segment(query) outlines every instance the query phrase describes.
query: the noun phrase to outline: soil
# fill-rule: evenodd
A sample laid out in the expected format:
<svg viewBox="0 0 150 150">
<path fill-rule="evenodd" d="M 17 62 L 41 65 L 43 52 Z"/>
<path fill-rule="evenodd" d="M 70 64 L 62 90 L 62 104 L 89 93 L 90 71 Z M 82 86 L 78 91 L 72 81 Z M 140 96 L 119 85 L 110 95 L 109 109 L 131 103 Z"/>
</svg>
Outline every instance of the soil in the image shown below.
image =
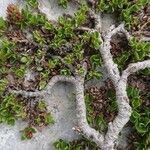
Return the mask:
<svg viewBox="0 0 150 150">
<path fill-rule="evenodd" d="M 120 54 L 125 51 L 129 51 L 130 48 L 129 43 L 125 35 L 126 34 L 124 34 L 120 32 L 112 36 L 111 41 L 111 53 L 113 56 L 113 58 L 115 58 Z"/>
<path fill-rule="evenodd" d="M 92 106 L 94 110 L 93 118 L 94 117 L 95 117 L 99 115 L 101 114 L 99 113 L 103 114 L 104 118 L 105 118 L 107 123 L 112 122 L 115 117 L 117 113 L 117 110 L 113 112 L 110 108 L 110 105 L 111 99 L 108 95 L 109 90 L 110 91 L 113 93 L 115 92 L 114 88 L 110 80 L 108 80 L 110 79 L 106 80 L 104 86 L 103 86 L 99 88 L 94 86 L 90 87 L 89 86 L 88 92 L 93 98 L 92 102 Z"/>
<path fill-rule="evenodd" d="M 140 12 L 135 13 L 134 17 L 138 18 L 137 19 L 137 21 L 138 23 L 137 22 L 134 26 L 133 24 L 132 30 L 132 34 L 135 36 L 139 39 L 143 37 L 143 36 L 149 38 L 150 38 L 150 4 L 147 4 L 144 8 L 139 11 Z"/>
</svg>

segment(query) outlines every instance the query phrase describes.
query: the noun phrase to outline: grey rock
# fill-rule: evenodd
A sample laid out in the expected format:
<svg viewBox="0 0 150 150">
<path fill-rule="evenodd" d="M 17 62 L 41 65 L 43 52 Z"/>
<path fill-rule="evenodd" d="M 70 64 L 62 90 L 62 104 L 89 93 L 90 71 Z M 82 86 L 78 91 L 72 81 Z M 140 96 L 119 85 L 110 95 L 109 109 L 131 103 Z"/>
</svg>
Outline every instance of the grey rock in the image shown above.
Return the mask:
<svg viewBox="0 0 150 150">
<path fill-rule="evenodd" d="M 73 131 L 72 129 L 77 123 L 76 119 L 75 104 L 74 90 L 72 86 L 70 84 L 60 83 L 55 86 L 54 86 L 52 95 L 46 97 L 46 102 L 48 105 L 48 109 L 50 110 L 55 121 L 55 123 L 46 127 L 41 130 L 43 131 L 39 131 L 34 135 L 33 139 L 26 141 L 21 141 L 20 138 L 20 133 L 19 131 L 24 129 L 27 125 L 27 123 L 20 120 L 16 122 L 15 126 L 12 127 L 4 124 L 0 124 L 0 150 L 51 150 L 55 150 L 53 146 L 53 143 L 59 139 L 71 140 L 79 138 L 78 134 Z"/>
</svg>

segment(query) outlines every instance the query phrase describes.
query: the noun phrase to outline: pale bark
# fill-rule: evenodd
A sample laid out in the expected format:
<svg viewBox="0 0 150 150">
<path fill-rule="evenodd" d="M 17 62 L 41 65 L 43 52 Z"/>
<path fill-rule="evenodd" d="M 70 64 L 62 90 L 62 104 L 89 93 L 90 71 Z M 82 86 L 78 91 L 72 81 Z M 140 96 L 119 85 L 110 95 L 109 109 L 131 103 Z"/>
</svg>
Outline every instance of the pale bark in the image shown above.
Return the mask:
<svg viewBox="0 0 150 150">
<path fill-rule="evenodd" d="M 90 127 L 87 121 L 86 114 L 86 106 L 84 98 L 84 77 L 80 76 L 78 76 L 77 75 L 75 84 L 76 90 L 76 109 L 77 113 L 78 125 L 83 135 L 88 139 L 94 142 L 99 146 L 101 146 L 102 145 L 104 140 L 104 136 L 93 128 Z"/>
<path fill-rule="evenodd" d="M 69 82 L 74 84 L 75 80 L 75 79 L 76 78 L 72 77 L 68 76 L 70 77 L 58 75 L 53 77 L 52 77 L 48 83 L 45 89 L 40 91 L 37 90 L 32 92 L 31 91 L 17 90 L 10 89 L 9 91 L 12 93 L 16 94 L 17 95 L 22 95 L 24 97 L 43 97 L 48 94 L 51 94 L 53 86 L 58 82 Z"/>
<path fill-rule="evenodd" d="M 105 150 L 114 150 L 115 145 L 117 142 L 117 140 L 118 136 L 122 129 L 126 124 L 129 120 L 132 112 L 132 110 L 129 104 L 129 99 L 126 91 L 127 83 L 127 77 L 132 73 L 134 73 L 141 69 L 150 68 L 150 60 L 147 60 L 145 61 L 132 64 L 131 63 L 127 69 L 123 71 L 122 76 L 120 76 L 120 74 L 119 70 L 117 66 L 118 65 L 114 63 L 111 53 L 110 52 L 111 45 L 110 47 L 110 42 L 112 35 L 117 33 L 118 32 L 122 32 L 126 35 L 127 39 L 130 39 L 131 37 L 128 33 L 124 28 L 122 24 L 121 25 L 114 29 L 109 31 L 108 34 L 104 35 L 104 42 L 101 48 L 100 47 L 100 52 L 102 56 L 104 63 L 105 66 L 109 75 L 109 76 L 113 83 L 116 91 L 116 96 L 118 107 L 118 114 L 114 120 L 114 121 L 109 123 L 108 128 L 108 130 L 104 138 L 104 144 L 102 145 L 102 149 Z"/>
</svg>

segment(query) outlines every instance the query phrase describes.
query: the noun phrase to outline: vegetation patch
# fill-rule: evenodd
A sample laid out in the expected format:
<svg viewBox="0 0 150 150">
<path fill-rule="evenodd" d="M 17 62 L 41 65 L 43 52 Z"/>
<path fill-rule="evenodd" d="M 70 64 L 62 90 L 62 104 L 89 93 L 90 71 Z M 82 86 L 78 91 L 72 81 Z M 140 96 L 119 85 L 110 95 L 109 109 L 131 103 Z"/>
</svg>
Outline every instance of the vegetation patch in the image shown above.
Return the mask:
<svg viewBox="0 0 150 150">
<path fill-rule="evenodd" d="M 133 1 L 123 0 L 120 1 L 116 0 L 109 1 L 105 0 L 91 1 L 84 3 L 76 2 L 80 6 L 73 16 L 65 14 L 59 17 L 57 23 L 47 19 L 45 15 L 38 10 L 38 2 L 35 0 L 26 0 L 26 7 L 20 10 L 17 5 L 12 4 L 8 5 L 7 12 L 7 19 L 0 18 L 0 123 L 6 123 L 10 125 L 14 125 L 16 120 L 21 119 L 28 122 L 28 126 L 21 131 L 21 140 L 31 139 L 36 132 L 41 128 L 55 123 L 55 119 L 49 111 L 46 102 L 41 97 L 33 96 L 24 96 L 20 94 L 11 93 L 11 90 L 19 91 L 19 89 L 28 92 L 44 91 L 47 87 L 50 80 L 57 75 L 63 75 L 66 81 L 71 76 L 83 77 L 85 74 L 85 82 L 93 79 L 97 81 L 104 76 L 100 69 L 103 65 L 104 60 L 102 60 L 99 50 L 103 43 L 103 36 L 96 28 L 95 18 L 91 12 L 91 7 L 95 12 L 119 14 L 119 22 L 124 21 L 126 29 L 135 37 L 129 40 L 124 32 L 119 32 L 111 37 L 110 42 L 110 52 L 115 62 L 118 66 L 119 70 L 124 70 L 131 63 L 150 59 L 150 42 L 141 39 L 142 36 L 148 33 L 148 20 L 149 6 L 148 1 L 144 0 Z M 145 69 L 133 75 L 129 76 L 129 85 L 127 89 L 129 99 L 133 110 L 130 121 L 127 125 L 132 128 L 131 139 L 134 144 L 129 145 L 129 149 L 148 150 L 150 147 L 150 135 L 149 131 L 150 125 L 149 101 L 150 97 L 150 69 Z M 119 113 L 115 88 L 112 81 L 108 78 L 102 87 L 91 86 L 86 89 L 84 98 L 86 106 L 87 121 L 90 126 L 100 132 L 106 133 L 108 127 L 108 123 L 113 121 L 117 114 Z M 60 139 L 53 144 L 59 150 L 80 150 L 87 149 L 97 150 L 99 149 L 96 144 L 84 138 L 80 140 L 69 142 Z M 59 0 L 58 4 L 67 9 L 69 0 Z M 33 78 L 27 79 L 28 71 L 34 73 Z M 141 20 L 140 16 L 143 12 L 144 15 Z M 139 38 L 135 35 L 141 35 Z M 86 68 L 84 65 L 86 62 Z"/>
</svg>

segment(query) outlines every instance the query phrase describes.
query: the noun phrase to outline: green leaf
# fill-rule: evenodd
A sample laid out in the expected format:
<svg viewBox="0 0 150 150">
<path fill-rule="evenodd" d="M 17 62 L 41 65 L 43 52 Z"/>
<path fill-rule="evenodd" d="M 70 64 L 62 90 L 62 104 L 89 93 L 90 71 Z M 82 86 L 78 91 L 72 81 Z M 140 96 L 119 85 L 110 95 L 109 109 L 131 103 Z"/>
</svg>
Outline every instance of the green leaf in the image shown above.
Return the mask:
<svg viewBox="0 0 150 150">
<path fill-rule="evenodd" d="M 24 56 L 23 56 L 20 61 L 23 63 L 27 63 L 28 62 L 28 58 Z"/>
<path fill-rule="evenodd" d="M 85 70 L 82 66 L 78 64 L 77 67 L 78 72 L 80 75 L 84 75 L 85 71 Z"/>
<path fill-rule="evenodd" d="M 47 82 L 43 80 L 42 79 L 39 83 L 39 90 L 41 90 L 45 88 L 47 84 Z"/>
<path fill-rule="evenodd" d="M 15 118 L 11 117 L 7 119 L 7 124 L 10 125 L 14 126 L 15 124 Z"/>
<path fill-rule="evenodd" d="M 139 133 L 143 134 L 147 132 L 147 128 L 146 128 L 145 124 L 141 123 L 142 122 L 137 122 L 135 125 L 136 129 Z"/>
<path fill-rule="evenodd" d="M 66 9 L 68 5 L 68 0 L 58 0 L 58 4 L 64 8 Z"/>
<path fill-rule="evenodd" d="M 38 104 L 38 108 L 41 110 L 39 111 L 43 111 L 46 110 L 46 106 L 47 106 L 45 102 L 46 101 L 39 101 Z"/>
<path fill-rule="evenodd" d="M 36 70 L 37 68 L 37 71 L 41 72 L 43 69 L 43 67 L 39 66 L 37 66 Z"/>
<path fill-rule="evenodd" d="M 55 148 L 59 150 L 70 150 L 70 144 L 65 141 L 64 141 L 61 139 L 57 141 L 54 143 Z"/>
<path fill-rule="evenodd" d="M 23 140 L 27 140 L 27 138 L 25 134 L 21 134 L 21 138 L 22 142 Z"/>
<path fill-rule="evenodd" d="M 45 115 L 45 123 L 48 124 L 54 124 L 54 120 L 51 114 L 52 113 L 49 113 Z"/>
<path fill-rule="evenodd" d="M 35 128 L 29 127 L 24 128 L 21 132 L 21 140 L 26 140 L 31 139 L 34 133 L 36 133 L 36 132 Z"/>
<path fill-rule="evenodd" d="M 118 111 L 118 107 L 115 93 L 113 90 L 109 90 L 108 89 L 107 94 L 109 101 L 109 107 L 107 108 L 109 108 L 111 112 L 117 112 Z"/>
<path fill-rule="evenodd" d="M 6 63 L 7 61 L 11 59 L 12 62 L 14 62 L 16 58 L 16 55 L 14 51 L 15 45 L 16 44 L 7 40 L 9 39 L 2 39 L 4 40 L 0 40 L 0 64 Z"/>
<path fill-rule="evenodd" d="M 0 94 L 2 94 L 5 90 L 8 84 L 8 81 L 5 79 L 1 79 L 0 82 Z"/>
<path fill-rule="evenodd" d="M 103 75 L 100 71 L 92 70 L 90 71 L 89 71 L 87 75 L 87 79 L 89 80 L 93 78 L 95 78 L 99 80 Z"/>
<path fill-rule="evenodd" d="M 132 105 L 135 110 L 137 108 L 142 105 L 140 104 L 142 103 L 140 98 L 136 98 L 136 96 L 133 100 L 132 98 Z"/>
<path fill-rule="evenodd" d="M 77 27 L 82 25 L 86 20 L 87 19 L 87 15 L 86 14 L 88 10 L 88 6 L 83 4 L 83 6 L 82 4 L 78 11 L 74 14 L 75 18 L 74 17 L 75 23 L 76 28 Z"/>
<path fill-rule="evenodd" d="M 46 29 L 53 32 L 54 30 L 55 32 L 55 28 L 54 25 L 50 22 L 46 21 L 44 27 Z"/>
<path fill-rule="evenodd" d="M 140 118 L 141 114 L 140 116 L 140 112 L 139 114 L 138 112 L 134 110 L 132 113 L 133 118 L 137 119 Z"/>
<path fill-rule="evenodd" d="M 90 57 L 90 61 L 92 65 L 93 68 L 95 68 L 101 65 L 101 57 L 97 54 L 98 55 L 93 55 Z"/>
<path fill-rule="evenodd" d="M 96 49 L 99 49 L 101 44 L 100 36 L 99 32 L 93 32 L 91 36 L 91 46 Z"/>
<path fill-rule="evenodd" d="M 0 18 L 0 30 L 3 29 L 7 28 L 6 27 L 6 23 L 5 21 L 1 16 Z"/>
<path fill-rule="evenodd" d="M 18 78 L 22 78 L 25 74 L 25 70 L 26 70 L 25 66 L 21 65 L 20 68 L 16 68 L 15 73 L 15 74 Z"/>
<path fill-rule="evenodd" d="M 130 54 L 130 52 L 126 51 L 120 54 L 120 55 L 115 58 L 115 63 L 117 63 L 119 68 L 121 68 L 122 69 L 124 65 L 125 65 L 129 58 Z"/>
<path fill-rule="evenodd" d="M 66 55 L 66 57 L 64 59 L 67 65 L 68 64 L 72 64 L 74 61 L 74 57 L 73 53 Z"/>
<path fill-rule="evenodd" d="M 136 88 L 129 86 L 127 89 L 128 96 L 132 98 L 140 98 L 140 94 L 139 96 L 140 92 L 137 88 Z"/>
<path fill-rule="evenodd" d="M 45 15 L 37 13 L 34 13 L 28 9 L 22 9 L 22 13 L 24 20 L 24 26 L 27 27 L 37 27 L 44 26 L 44 25 L 47 20 Z"/>
<path fill-rule="evenodd" d="M 36 0 L 26 0 L 27 4 L 32 7 L 34 8 L 38 8 L 38 1 Z"/>
<path fill-rule="evenodd" d="M 67 69 L 62 69 L 60 70 L 60 74 L 63 75 L 67 76 L 71 75 L 71 74 L 70 70 L 66 68 Z"/>
<path fill-rule="evenodd" d="M 34 32 L 33 30 L 33 36 L 37 43 L 38 42 L 40 45 L 45 44 L 46 44 L 46 41 L 43 37 L 39 31 L 35 30 Z"/>
</svg>

